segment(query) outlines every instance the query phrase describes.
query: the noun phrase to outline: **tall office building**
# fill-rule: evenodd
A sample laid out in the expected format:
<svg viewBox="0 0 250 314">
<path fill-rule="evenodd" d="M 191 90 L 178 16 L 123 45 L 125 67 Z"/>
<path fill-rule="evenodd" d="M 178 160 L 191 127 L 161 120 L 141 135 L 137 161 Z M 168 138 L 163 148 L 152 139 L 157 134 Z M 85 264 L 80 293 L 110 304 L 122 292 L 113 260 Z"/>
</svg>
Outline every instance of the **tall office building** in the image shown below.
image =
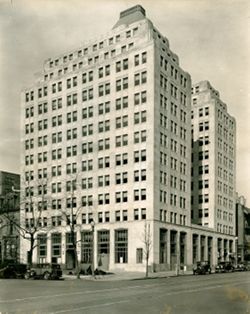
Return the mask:
<svg viewBox="0 0 250 314">
<path fill-rule="evenodd" d="M 23 222 L 27 227 L 36 224 L 30 206 L 35 203 L 29 200 L 37 198 L 39 206 L 38 224 L 40 228 L 38 245 L 34 255 L 34 261 L 44 262 L 56 261 L 69 269 L 73 267 L 71 234 L 65 216 L 75 220 L 78 258 L 82 267 L 86 267 L 94 259 L 94 265 L 107 269 L 143 270 L 145 268 L 144 247 L 143 241 L 145 225 L 150 226 L 150 238 L 152 242 L 149 263 L 155 269 L 173 269 L 177 262 L 192 265 L 192 234 L 190 226 L 191 112 L 191 83 L 190 76 L 180 68 L 178 57 L 170 50 L 169 43 L 146 17 L 144 9 L 138 5 L 122 12 L 118 21 L 109 33 L 92 42 L 66 54 L 47 60 L 44 65 L 44 71 L 36 83 L 30 88 L 25 90 L 22 95 L 23 111 L 23 162 L 23 185 L 22 192 L 27 201 L 24 210 Z M 27 244 L 23 240 L 23 253 L 27 251 Z M 196 234 L 207 231 L 198 229 Z"/>
<path fill-rule="evenodd" d="M 214 229 L 221 233 L 232 235 L 235 234 L 235 204 L 236 192 L 235 188 L 236 162 L 236 123 L 234 118 L 228 113 L 226 104 L 221 101 L 219 92 L 214 89 L 208 81 L 203 81 L 193 86 L 192 91 L 192 143 L 193 147 L 192 154 L 193 158 L 192 165 L 192 219 L 194 223 L 209 227 Z"/>
</svg>

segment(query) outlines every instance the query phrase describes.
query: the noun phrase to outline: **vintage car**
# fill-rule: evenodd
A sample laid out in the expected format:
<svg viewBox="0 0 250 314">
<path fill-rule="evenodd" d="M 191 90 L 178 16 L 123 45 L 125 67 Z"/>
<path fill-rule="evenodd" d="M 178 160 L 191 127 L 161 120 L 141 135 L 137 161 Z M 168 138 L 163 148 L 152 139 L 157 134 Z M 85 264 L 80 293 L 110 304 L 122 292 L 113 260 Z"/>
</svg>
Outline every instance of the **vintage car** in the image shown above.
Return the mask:
<svg viewBox="0 0 250 314">
<path fill-rule="evenodd" d="M 24 278 L 25 274 L 27 270 L 27 265 L 18 263 L 6 263 L 5 265 L 1 265 L 0 274 L 0 278 L 11 278 L 15 279 L 20 278 Z"/>
<path fill-rule="evenodd" d="M 44 264 L 38 264 L 35 266 L 29 267 L 25 275 L 25 279 L 31 279 L 29 278 L 36 279 L 40 279 L 42 278 L 46 280 L 51 279 L 60 279 L 62 276 L 62 272 L 61 268 L 59 264 L 50 264 L 46 263 Z"/>
<path fill-rule="evenodd" d="M 235 271 L 247 271 L 248 269 L 247 264 L 241 263 L 237 263 L 239 264 L 235 267 Z"/>
<path fill-rule="evenodd" d="M 220 262 L 215 268 L 215 272 L 218 273 L 233 272 L 235 270 L 233 264 L 230 262 Z"/>
<path fill-rule="evenodd" d="M 197 262 L 193 268 L 193 274 L 196 275 L 196 274 L 198 275 L 207 274 L 205 273 L 211 274 L 211 267 L 209 262 L 207 261 L 200 261 L 198 262 Z"/>
</svg>

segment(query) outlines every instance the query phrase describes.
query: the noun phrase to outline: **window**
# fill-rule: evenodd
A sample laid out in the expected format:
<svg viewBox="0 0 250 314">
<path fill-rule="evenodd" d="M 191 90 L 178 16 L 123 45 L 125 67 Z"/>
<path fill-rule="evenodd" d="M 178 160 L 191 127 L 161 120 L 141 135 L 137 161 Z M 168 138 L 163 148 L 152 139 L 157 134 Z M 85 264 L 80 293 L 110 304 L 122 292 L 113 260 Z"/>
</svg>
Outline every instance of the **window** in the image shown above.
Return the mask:
<svg viewBox="0 0 250 314">
<path fill-rule="evenodd" d="M 115 263 L 127 263 L 128 259 L 128 230 L 126 229 L 122 229 L 120 230 L 115 230 Z"/>
<path fill-rule="evenodd" d="M 123 79 L 118 79 L 116 82 L 116 91 L 121 91 L 123 89 L 127 89 L 128 87 L 128 77 L 124 77 Z"/>
<path fill-rule="evenodd" d="M 98 114 L 101 115 L 107 113 L 111 112 L 110 111 L 110 102 L 104 102 L 106 103 L 102 103 L 98 105 Z"/>
<path fill-rule="evenodd" d="M 117 154 L 115 157 L 116 166 L 124 165 L 128 163 L 128 154 L 126 153 L 122 153 L 124 154 Z"/>
<path fill-rule="evenodd" d="M 116 91 L 120 91 L 121 89 L 122 83 L 121 79 L 120 79 L 116 81 Z"/>
<path fill-rule="evenodd" d="M 123 78 L 123 89 L 127 89 L 128 87 L 128 78 L 126 77 L 127 78 Z"/>
<path fill-rule="evenodd" d="M 123 70 L 127 70 L 128 68 L 128 59 L 124 59 L 123 62 Z"/>
<path fill-rule="evenodd" d="M 81 262 L 84 263 L 92 263 L 93 249 L 93 232 L 91 231 L 83 231 L 81 234 Z"/>
<path fill-rule="evenodd" d="M 121 61 L 117 61 L 116 64 L 116 72 L 120 72 L 121 70 Z"/>
<path fill-rule="evenodd" d="M 51 241 L 52 253 L 52 257 L 60 257 L 61 255 L 61 240 L 62 242 L 61 234 L 59 233 L 52 233 L 51 236 Z M 60 217 L 56 217 L 54 218 L 56 222 L 56 218 L 58 218 Z"/>
<path fill-rule="evenodd" d="M 122 213 L 122 219 L 123 221 L 127 221 L 128 219 L 128 211 L 127 210 L 123 210 Z"/>
<path fill-rule="evenodd" d="M 38 243 L 38 256 L 41 257 L 46 257 L 47 255 L 47 238 L 46 234 L 39 234 L 38 237 L 37 241 Z M 46 218 L 45 216 L 44 218 Z"/>
<path fill-rule="evenodd" d="M 134 56 L 134 66 L 138 66 L 140 63 L 140 59 L 139 55 L 140 54 Z"/>
<path fill-rule="evenodd" d="M 126 32 L 126 38 L 130 38 L 131 36 L 131 30 L 130 30 Z"/>
<path fill-rule="evenodd" d="M 134 142 L 135 144 L 140 142 L 140 132 L 134 132 Z"/>
<path fill-rule="evenodd" d="M 146 208 L 142 208 L 141 211 L 141 219 L 145 220 L 146 218 Z"/>
<path fill-rule="evenodd" d="M 110 238 L 109 231 L 107 230 L 99 230 L 97 234 L 97 239 L 98 255 L 107 254 L 109 254 L 110 250 L 109 249 Z"/>
<path fill-rule="evenodd" d="M 120 211 L 115 211 L 115 221 L 120 221 L 121 219 L 120 215 Z"/>
<path fill-rule="evenodd" d="M 105 212 L 104 215 L 104 220 L 105 222 L 109 222 L 110 220 L 110 213 L 109 212 Z"/>
<path fill-rule="evenodd" d="M 144 130 L 142 131 L 141 132 L 141 142 L 146 142 L 147 136 L 147 132 L 148 131 Z"/>
<path fill-rule="evenodd" d="M 143 150 L 139 151 L 135 151 L 134 154 L 134 162 L 146 161 L 146 150 Z"/>
<path fill-rule="evenodd" d="M 138 201 L 140 198 L 139 190 L 134 190 L 134 201 Z"/>
<path fill-rule="evenodd" d="M 140 84 L 140 75 L 138 72 L 136 75 L 135 73 L 134 80 L 134 85 L 136 86 Z"/>
<path fill-rule="evenodd" d="M 128 107 L 128 98 L 126 95 L 125 97 L 116 99 L 116 110 L 119 110 L 123 108 L 124 109 Z"/>
<path fill-rule="evenodd" d="M 104 95 L 104 85 L 100 85 L 98 88 L 99 96 L 100 97 Z"/>
<path fill-rule="evenodd" d="M 134 209 L 134 220 L 139 220 L 139 209 Z"/>
<path fill-rule="evenodd" d="M 110 65 L 106 65 L 105 68 L 105 74 L 106 76 L 110 75 Z"/>
<path fill-rule="evenodd" d="M 146 189 L 141 189 L 141 200 L 146 200 Z"/>
<path fill-rule="evenodd" d="M 143 249 L 141 248 L 137 248 L 136 251 L 136 263 L 142 263 L 143 261 Z"/>
</svg>

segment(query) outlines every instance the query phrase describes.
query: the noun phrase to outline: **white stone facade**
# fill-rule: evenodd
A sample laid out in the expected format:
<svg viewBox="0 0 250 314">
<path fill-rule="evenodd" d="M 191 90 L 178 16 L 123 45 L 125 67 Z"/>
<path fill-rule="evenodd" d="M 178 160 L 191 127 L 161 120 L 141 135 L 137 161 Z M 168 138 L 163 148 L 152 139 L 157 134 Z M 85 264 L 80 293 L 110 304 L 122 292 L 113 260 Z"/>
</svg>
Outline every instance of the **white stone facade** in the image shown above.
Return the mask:
<svg viewBox="0 0 250 314">
<path fill-rule="evenodd" d="M 22 167 L 23 183 L 22 194 L 26 202 L 23 207 L 23 223 L 29 225 L 34 223 L 28 200 L 31 187 L 35 198 L 46 202 L 46 209 L 41 211 L 40 232 L 47 235 L 43 249 L 35 248 L 33 259 L 36 262 L 49 262 L 56 261 L 69 269 L 73 267 L 70 255 L 70 246 L 66 244 L 65 233 L 70 231 L 63 217 L 64 213 L 73 214 L 69 217 L 76 220 L 77 254 L 83 268 L 91 262 L 87 255 L 94 255 L 94 267 L 102 267 L 109 270 L 145 270 L 145 259 L 143 253 L 143 236 L 145 224 L 150 225 L 152 244 L 149 261 L 150 266 L 155 270 L 164 269 L 175 269 L 177 262 L 180 242 L 185 242 L 181 264 L 191 266 L 193 262 L 192 243 L 192 233 L 209 235 L 209 230 L 191 227 L 190 216 L 191 118 L 191 76 L 180 68 L 178 58 L 169 48 L 168 40 L 160 34 L 146 17 L 142 6 L 137 6 L 122 13 L 119 21 L 110 33 L 70 53 L 45 61 L 44 71 L 33 86 L 22 93 L 23 112 L 22 123 L 22 134 L 23 163 Z M 60 234 L 58 247 L 51 248 L 51 234 Z M 23 259 L 26 260 L 27 244 L 24 240 L 22 244 Z M 166 236 L 162 229 L 172 233 L 172 243 Z M 93 235 L 90 223 L 94 220 L 95 224 Z M 81 236 L 83 232 L 86 237 L 84 242 Z M 160 234 L 165 237 L 160 242 Z M 213 255 L 218 253 L 214 248 Z M 232 250 L 232 244 L 228 251 Z"/>
</svg>

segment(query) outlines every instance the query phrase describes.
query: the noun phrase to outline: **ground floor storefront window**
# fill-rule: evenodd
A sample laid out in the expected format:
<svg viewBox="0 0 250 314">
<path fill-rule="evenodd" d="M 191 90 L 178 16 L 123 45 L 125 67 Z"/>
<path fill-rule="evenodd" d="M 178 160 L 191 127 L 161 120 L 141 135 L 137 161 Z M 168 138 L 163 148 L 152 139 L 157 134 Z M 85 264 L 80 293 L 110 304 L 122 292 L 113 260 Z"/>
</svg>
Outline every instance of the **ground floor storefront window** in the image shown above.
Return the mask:
<svg viewBox="0 0 250 314">
<path fill-rule="evenodd" d="M 143 261 L 143 249 L 141 248 L 137 248 L 136 251 L 136 263 L 142 263 Z"/>
<path fill-rule="evenodd" d="M 45 234 L 40 234 L 37 236 L 38 250 L 38 259 L 39 263 L 43 263 L 46 262 L 47 250 L 47 235 Z"/>
<path fill-rule="evenodd" d="M 91 231 L 83 231 L 81 234 L 81 262 L 84 263 L 92 263 L 93 257 L 93 232 Z"/>
<path fill-rule="evenodd" d="M 160 229 L 160 264 L 167 263 L 167 230 L 165 229 Z"/>
<path fill-rule="evenodd" d="M 122 229 L 120 230 L 115 230 L 115 263 L 127 263 L 128 261 L 128 230 L 126 229 Z"/>
<path fill-rule="evenodd" d="M 54 233 L 52 234 L 51 235 L 51 255 L 52 253 L 51 259 L 52 263 L 57 263 L 57 260 L 60 256 L 61 258 L 61 245 L 62 237 L 60 233 Z"/>
</svg>

